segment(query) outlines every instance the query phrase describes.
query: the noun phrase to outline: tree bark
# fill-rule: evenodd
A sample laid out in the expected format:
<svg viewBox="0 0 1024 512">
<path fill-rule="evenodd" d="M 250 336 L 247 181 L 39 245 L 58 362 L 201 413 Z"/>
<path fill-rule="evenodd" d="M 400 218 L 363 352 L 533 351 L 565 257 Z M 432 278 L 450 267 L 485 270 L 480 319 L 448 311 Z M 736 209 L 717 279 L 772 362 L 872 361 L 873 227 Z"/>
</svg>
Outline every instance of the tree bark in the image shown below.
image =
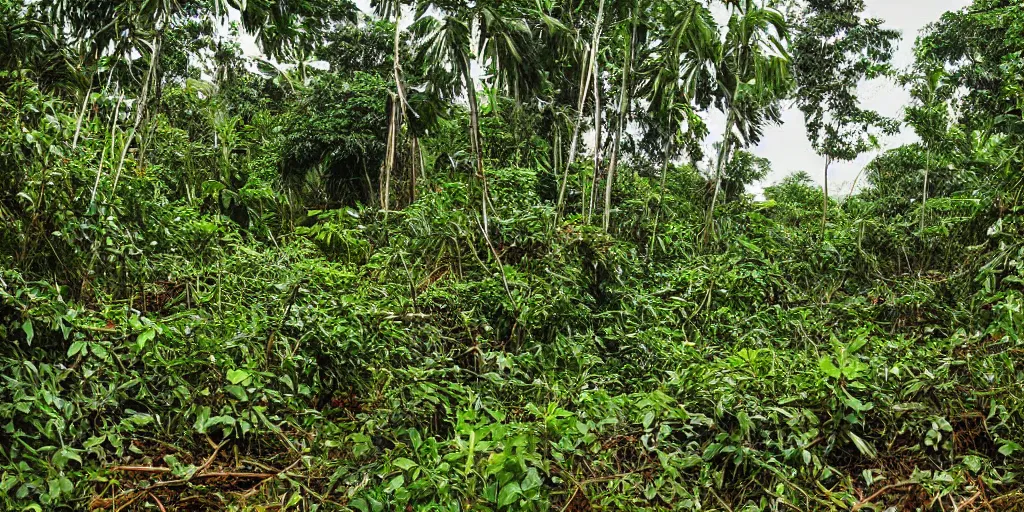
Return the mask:
<svg viewBox="0 0 1024 512">
<path fill-rule="evenodd" d="M 155 80 L 157 63 L 158 63 L 161 49 L 162 38 L 158 28 L 158 34 L 153 40 L 153 50 L 151 54 L 151 59 L 150 66 L 145 79 L 136 110 L 136 116 L 130 133 L 123 146 L 119 161 L 110 193 L 112 196 L 116 189 L 126 157 L 129 147 L 137 132 L 143 116 L 148 99 L 148 94 L 151 82 Z"/>
<path fill-rule="evenodd" d="M 669 166 L 669 162 L 672 149 L 672 134 L 665 139 L 663 151 L 664 155 L 659 191 L 657 210 L 655 213 L 654 223 L 649 243 L 648 244 L 647 258 L 650 259 L 656 238 L 659 225 L 663 199 L 667 186 L 667 174 Z M 671 127 L 671 114 L 669 124 Z"/>
<path fill-rule="evenodd" d="M 926 164 L 924 170 L 924 179 L 922 191 L 922 199 L 920 225 L 920 234 L 922 235 L 925 228 L 926 218 L 926 205 L 928 198 L 928 184 L 929 178 L 930 156 L 930 152 L 926 150 Z"/>
<path fill-rule="evenodd" d="M 393 44 L 393 77 L 395 81 L 396 91 L 392 107 L 392 112 L 388 134 L 388 145 L 384 165 L 384 178 L 382 182 L 381 204 L 384 211 L 388 211 L 390 207 L 390 183 L 397 156 L 398 139 L 403 119 L 402 113 L 406 103 L 401 78 L 400 51 L 400 37 L 401 5 L 397 4 L 395 8 L 395 22 Z"/>
<path fill-rule="evenodd" d="M 415 202 L 417 195 L 417 186 L 418 174 L 420 174 L 418 155 L 419 153 L 419 142 L 418 138 L 414 137 L 412 138 L 411 157 L 412 161 L 411 169 L 410 192 L 410 202 Z"/>
<path fill-rule="evenodd" d="M 90 199 L 90 204 L 94 203 L 98 190 L 98 185 L 102 175 L 103 165 L 106 160 L 107 148 L 109 145 L 111 158 L 113 156 L 114 146 L 119 110 L 124 98 L 123 91 L 119 91 L 118 100 L 114 110 L 114 114 L 111 120 L 110 137 L 110 142 L 104 146 L 101 154 L 96 176 Z"/>
<path fill-rule="evenodd" d="M 734 114 L 731 108 L 728 115 L 724 134 L 724 138 L 719 153 L 718 161 L 716 165 L 715 182 L 715 187 L 712 198 L 712 201 L 708 210 L 706 221 L 704 237 L 705 244 L 710 241 L 714 227 L 714 211 L 720 190 L 723 169 L 728 159 L 731 148 L 732 136 L 732 130 L 734 123 Z"/>
<path fill-rule="evenodd" d="M 593 77 L 593 90 L 595 107 L 594 118 L 595 120 L 594 125 L 595 139 L 593 173 L 592 181 L 590 191 L 589 209 L 586 209 L 586 204 L 583 205 L 586 210 L 586 223 L 590 224 L 595 207 L 596 197 L 596 192 L 601 166 L 601 131 L 602 120 L 600 98 L 600 85 L 597 62 L 595 61 L 592 67 Z"/>
<path fill-rule="evenodd" d="M 399 103 L 396 94 L 392 98 L 391 104 L 392 110 L 389 119 L 389 125 L 386 146 L 386 152 L 382 179 L 379 179 L 379 200 L 383 211 L 386 212 L 390 210 L 390 184 L 392 171 L 397 145 L 397 131 Z"/>
<path fill-rule="evenodd" d="M 91 95 L 95 72 L 90 75 L 90 84 L 84 95 L 81 108 L 76 123 L 76 127 L 73 139 L 72 148 L 77 148 L 77 143 L 79 138 L 89 99 Z"/>
<path fill-rule="evenodd" d="M 823 190 L 824 194 L 822 210 L 822 233 L 824 234 L 827 222 L 827 216 L 829 201 L 828 174 L 829 167 L 832 162 L 832 157 L 826 156 L 823 174 Z"/>
<path fill-rule="evenodd" d="M 589 52 L 589 57 L 587 65 L 588 70 L 581 75 L 581 87 L 577 112 L 577 119 L 570 144 L 569 157 L 565 165 L 556 211 L 556 221 L 560 220 L 561 213 L 564 206 L 564 199 L 570 168 L 575 160 L 580 129 L 583 119 L 583 112 L 591 78 L 596 76 L 595 70 L 603 20 L 604 0 L 599 0 L 598 11 Z"/>
<path fill-rule="evenodd" d="M 631 23 L 631 29 L 627 38 L 625 50 L 623 73 L 620 95 L 619 114 L 617 123 L 616 134 L 614 138 L 606 184 L 603 218 L 603 228 L 606 233 L 610 228 L 611 200 L 615 173 L 617 168 L 620 143 L 629 103 L 629 76 L 632 64 L 633 52 L 633 43 L 635 39 L 636 25 L 635 19 L 636 15 L 636 7 L 634 7 Z"/>
<path fill-rule="evenodd" d="M 481 210 L 485 236 L 489 238 L 489 220 L 488 211 L 489 193 L 487 180 L 483 162 L 481 138 L 479 123 L 479 107 L 475 87 L 475 82 L 471 75 L 470 65 L 467 59 L 463 64 L 463 77 L 465 81 L 470 110 L 470 135 L 471 147 L 475 155 L 476 171 L 477 176 L 481 181 Z"/>
</svg>

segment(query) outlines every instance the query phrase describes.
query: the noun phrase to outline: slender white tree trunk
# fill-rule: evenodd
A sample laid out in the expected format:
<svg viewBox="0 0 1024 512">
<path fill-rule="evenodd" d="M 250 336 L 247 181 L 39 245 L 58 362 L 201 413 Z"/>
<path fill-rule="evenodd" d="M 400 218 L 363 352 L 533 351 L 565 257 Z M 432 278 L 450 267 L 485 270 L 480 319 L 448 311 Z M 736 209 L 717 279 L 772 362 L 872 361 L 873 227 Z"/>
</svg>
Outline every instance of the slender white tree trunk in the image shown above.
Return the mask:
<svg viewBox="0 0 1024 512">
<path fill-rule="evenodd" d="M 706 242 L 710 241 L 713 234 L 714 226 L 714 211 L 721 186 L 722 174 L 730 154 L 732 137 L 732 130 L 734 123 L 734 115 L 732 110 L 730 109 L 724 133 L 725 135 L 721 145 L 715 174 L 715 186 L 710 206 L 708 210 L 707 214 L 704 238 Z"/>
<path fill-rule="evenodd" d="M 119 114 L 119 110 L 124 98 L 123 92 L 120 92 L 111 122 L 110 135 L 110 141 L 103 149 L 98 167 L 94 185 L 91 192 L 90 205 L 94 202 L 97 194 L 99 182 L 101 178 L 104 163 L 106 159 L 107 147 L 110 147 L 110 154 L 112 157 L 114 151 L 113 147 L 117 128 L 117 119 Z"/>
<path fill-rule="evenodd" d="M 832 163 L 832 157 L 826 156 L 824 169 L 823 172 L 823 194 L 824 192 L 822 211 L 822 233 L 824 234 L 827 222 L 827 215 L 829 203 L 828 171 L 831 163 Z"/>
<path fill-rule="evenodd" d="M 672 134 L 664 141 L 663 152 L 664 156 L 659 191 L 657 210 L 655 213 L 654 223 L 648 247 L 647 255 L 648 259 L 653 251 L 655 240 L 656 242 L 663 200 L 667 185 L 667 176 L 672 148 Z M 671 126 L 671 114 L 669 123 Z"/>
<path fill-rule="evenodd" d="M 110 193 L 112 196 L 116 189 L 127 153 L 141 123 L 148 101 L 148 94 L 151 82 L 155 81 L 156 73 L 156 69 L 159 59 L 162 39 L 159 34 L 153 40 L 150 66 L 146 76 L 140 96 L 137 101 L 135 121 L 122 149 L 119 161 Z"/>
<path fill-rule="evenodd" d="M 581 86 L 577 111 L 577 118 L 570 143 L 569 157 L 565 164 L 556 211 L 556 221 L 560 219 L 563 206 L 569 171 L 575 160 L 580 133 L 580 129 L 582 125 L 585 102 L 590 86 L 591 79 L 596 76 L 595 70 L 603 20 L 604 0 L 600 0 L 598 6 L 598 12 L 590 46 L 586 70 L 581 76 Z"/>
<path fill-rule="evenodd" d="M 611 202 L 615 173 L 617 168 L 621 137 L 623 131 L 629 103 L 629 75 L 631 70 L 633 54 L 633 42 L 635 38 L 636 26 L 635 20 L 636 12 L 634 7 L 632 26 L 626 41 L 622 81 L 620 95 L 619 112 L 616 131 L 612 148 L 605 193 L 605 202 L 603 216 L 603 228 L 607 233 L 610 228 Z"/>
<path fill-rule="evenodd" d="M 487 179 L 483 161 L 481 137 L 479 125 L 479 109 L 478 100 L 476 96 L 475 81 L 471 75 L 469 60 L 464 63 L 463 70 L 470 110 L 470 134 L 471 148 L 475 154 L 476 174 L 481 181 L 481 209 L 485 236 L 489 237 L 489 217 L 488 213 L 489 191 Z"/>
<path fill-rule="evenodd" d="M 84 96 L 78 117 L 77 117 L 75 133 L 74 134 L 72 147 L 77 149 L 77 143 L 80 135 L 81 129 L 87 108 L 88 102 L 92 92 L 92 83 L 94 79 L 94 74 L 90 76 L 90 84 Z"/>
<path fill-rule="evenodd" d="M 924 170 L 924 179 L 922 191 L 921 217 L 920 220 L 920 232 L 922 235 L 925 228 L 926 220 L 926 212 L 928 196 L 929 171 L 930 163 L 930 152 L 926 151 L 926 164 Z"/>
<path fill-rule="evenodd" d="M 393 44 L 393 78 L 395 82 L 396 90 L 392 103 L 392 113 L 388 133 L 387 152 L 384 163 L 383 176 L 381 183 L 381 202 L 382 208 L 386 213 L 390 208 L 390 187 L 391 179 L 397 157 L 398 141 L 403 120 L 403 114 L 406 103 L 401 77 L 400 46 L 401 30 L 400 26 L 402 5 L 398 3 L 395 7 L 395 22 Z"/>
<path fill-rule="evenodd" d="M 596 61 L 592 67 L 593 75 L 593 89 L 595 109 L 594 114 L 594 132 L 595 139 L 593 173 L 590 191 L 589 210 L 585 202 L 584 207 L 586 210 L 586 223 L 590 224 L 595 207 L 596 199 L 596 192 L 601 168 L 602 144 L 602 121 L 600 97 L 600 84 L 598 67 Z"/>
</svg>

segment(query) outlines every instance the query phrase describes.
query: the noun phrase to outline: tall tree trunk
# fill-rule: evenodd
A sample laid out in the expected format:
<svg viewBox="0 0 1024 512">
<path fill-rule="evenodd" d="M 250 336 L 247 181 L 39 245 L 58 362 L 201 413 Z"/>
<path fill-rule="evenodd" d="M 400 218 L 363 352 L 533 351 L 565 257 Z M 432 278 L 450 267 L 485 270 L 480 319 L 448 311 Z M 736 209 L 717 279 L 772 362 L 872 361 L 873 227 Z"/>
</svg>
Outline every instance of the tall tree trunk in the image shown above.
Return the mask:
<svg viewBox="0 0 1024 512">
<path fill-rule="evenodd" d="M 926 205 L 928 198 L 929 166 L 930 168 L 930 151 L 926 151 L 926 161 L 924 171 L 924 179 L 922 191 L 921 217 L 920 220 L 920 234 L 922 235 L 925 228 L 926 220 Z"/>
<path fill-rule="evenodd" d="M 586 71 L 581 74 L 580 89 L 577 112 L 577 117 L 571 137 L 570 147 L 568 159 L 565 163 L 556 208 L 556 224 L 560 219 L 563 207 L 569 172 L 571 167 L 575 160 L 578 141 L 582 124 L 586 99 L 589 94 L 589 82 L 592 75 L 590 71 L 590 63 L 589 56 L 590 52 L 588 49 L 588 59 L 585 67 Z"/>
<path fill-rule="evenodd" d="M 667 176 L 672 148 L 672 134 L 664 141 L 663 152 L 664 156 L 659 191 L 657 210 L 655 213 L 654 223 L 649 243 L 648 242 L 647 258 L 649 260 L 652 253 L 658 230 L 662 208 L 663 199 L 667 186 Z M 669 124 L 671 127 L 671 114 Z"/>
<path fill-rule="evenodd" d="M 600 97 L 600 84 L 598 67 L 596 61 L 592 67 L 593 75 L 593 88 L 595 109 L 594 116 L 594 131 L 595 133 L 593 174 L 590 192 L 589 209 L 586 209 L 587 204 L 583 204 L 586 211 L 585 219 L 587 224 L 590 224 L 595 207 L 596 199 L 596 191 L 598 184 L 601 167 L 602 145 L 601 147 L 602 137 L 602 119 Z"/>
<path fill-rule="evenodd" d="M 101 154 L 96 176 L 90 199 L 90 205 L 94 203 L 98 189 L 98 185 L 102 176 L 103 166 L 106 160 L 107 150 L 109 146 L 111 158 L 113 154 L 117 125 L 117 120 L 120 108 L 124 98 L 124 91 L 119 91 L 118 100 L 115 107 L 114 114 L 111 120 L 110 136 L 110 140 L 109 144 L 105 144 Z"/>
<path fill-rule="evenodd" d="M 466 87 L 470 110 L 470 138 L 473 151 L 475 155 L 477 175 L 481 182 L 481 201 L 482 223 L 481 229 L 485 241 L 492 255 L 495 259 L 503 285 L 513 305 L 517 304 L 510 289 L 500 254 L 495 247 L 490 239 L 488 210 L 490 201 L 488 183 L 484 166 L 482 152 L 482 144 L 479 121 L 479 107 L 476 92 L 475 81 L 472 76 L 468 56 L 462 66 L 462 72 Z"/>
<path fill-rule="evenodd" d="M 827 215 L 829 203 L 828 173 L 829 167 L 832 162 L 832 158 L 830 156 L 826 156 L 823 174 L 823 191 L 824 193 L 822 211 L 822 233 L 824 234 L 827 222 Z"/>
<path fill-rule="evenodd" d="M 386 153 L 382 171 L 383 176 L 379 178 L 379 200 L 382 210 L 387 213 L 390 209 L 390 187 L 391 177 L 397 149 L 397 144 L 398 112 L 400 108 L 397 94 L 391 96 L 391 113 L 389 116 L 389 125 L 386 146 Z"/>
<path fill-rule="evenodd" d="M 417 196 L 417 186 L 418 174 L 420 174 L 418 155 L 419 153 L 419 141 L 417 137 L 412 137 L 411 154 L 410 156 L 412 163 L 410 167 L 411 171 L 410 190 L 410 203 L 415 201 Z"/>
<path fill-rule="evenodd" d="M 631 23 L 631 29 L 628 35 L 625 47 L 623 72 L 619 104 L 619 112 L 615 137 L 613 143 L 606 184 L 603 218 L 603 230 L 608 233 L 610 226 L 611 202 L 615 173 L 617 168 L 620 143 L 629 103 L 629 76 L 632 64 L 633 52 L 633 44 L 636 34 L 636 6 L 634 6 Z"/>
<path fill-rule="evenodd" d="M 590 88 L 590 79 L 597 76 L 595 71 L 603 19 L 604 0 L 599 0 L 598 11 L 589 51 L 587 69 L 581 76 L 581 85 L 577 113 L 577 119 L 570 144 L 569 158 L 566 162 L 561 184 L 556 212 L 556 221 L 560 220 L 570 168 L 575 161 L 577 146 L 581 128 L 586 97 Z"/>
<path fill-rule="evenodd" d="M 731 108 L 730 108 L 724 133 L 724 138 L 721 144 L 718 161 L 716 164 L 715 181 L 715 186 L 710 206 L 707 213 L 704 237 L 704 242 L 708 243 L 713 235 L 714 225 L 714 211 L 721 186 L 722 173 L 729 157 L 732 143 L 732 130 L 734 123 L 734 114 Z"/>
<path fill-rule="evenodd" d="M 388 137 L 387 153 L 384 164 L 384 176 L 382 180 L 381 206 L 384 211 L 388 211 L 390 207 L 390 183 L 397 156 L 398 141 L 403 120 L 403 114 L 406 103 L 401 77 L 400 48 L 400 39 L 401 3 L 395 6 L 395 22 L 393 44 L 393 78 L 395 82 L 396 90 L 393 102 Z"/>
<path fill-rule="evenodd" d="M 429 188 L 429 182 L 427 174 L 425 168 L 425 157 L 424 159 L 422 144 L 417 136 L 414 140 L 416 141 L 416 145 L 417 153 L 414 157 L 418 158 L 420 174 L 420 180 L 423 181 Z"/>
<path fill-rule="evenodd" d="M 156 68 L 158 64 L 161 50 L 162 36 L 158 30 L 157 34 L 153 41 L 153 49 L 151 55 L 151 61 L 140 96 L 137 101 L 136 114 L 132 128 L 123 146 L 110 194 L 112 197 L 116 189 L 126 156 L 132 141 L 136 135 L 146 108 L 151 82 L 155 81 L 156 73 Z"/>
<path fill-rule="evenodd" d="M 467 59 L 463 64 L 463 76 L 466 86 L 470 115 L 470 134 L 471 148 L 475 156 L 476 174 L 481 183 L 481 210 L 485 236 L 489 238 L 489 217 L 488 213 L 489 193 L 488 184 L 483 162 L 481 136 L 479 125 L 479 108 L 475 85 L 475 81 L 471 75 L 470 64 Z"/>
<path fill-rule="evenodd" d="M 83 121 L 87 109 L 89 97 L 91 96 L 93 83 L 95 76 L 95 71 L 90 76 L 90 81 L 89 86 L 85 93 L 79 114 L 77 118 L 75 131 L 73 139 L 72 147 L 77 149 L 77 144 L 80 134 Z"/>
</svg>

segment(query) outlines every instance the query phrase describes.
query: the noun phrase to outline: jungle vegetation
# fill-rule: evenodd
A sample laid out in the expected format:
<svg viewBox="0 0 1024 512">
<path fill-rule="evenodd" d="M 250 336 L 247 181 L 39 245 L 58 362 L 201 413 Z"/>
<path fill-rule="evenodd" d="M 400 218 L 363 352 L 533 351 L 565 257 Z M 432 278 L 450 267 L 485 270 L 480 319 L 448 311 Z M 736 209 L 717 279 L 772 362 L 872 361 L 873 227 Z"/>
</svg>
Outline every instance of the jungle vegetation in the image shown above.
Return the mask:
<svg viewBox="0 0 1024 512">
<path fill-rule="evenodd" d="M 902 34 L 867 16 L 863 0 L 376 0 L 358 5 L 348 0 L 0 0 L 0 509 L 5 510 L 684 511 L 1022 510 L 1024 500 L 1024 7 L 1011 0 L 980 0 L 935 20 L 919 34 Z M 772 168 L 753 148 L 788 107 L 802 112 L 810 143 L 828 164 L 753 190 Z M 912 101 L 896 119 L 865 108 L 856 86 L 869 78 L 891 80 L 911 91 Z M 828 190 L 828 165 L 873 153 L 855 190 Z M 901 38 L 915 38 L 913 65 L 897 68 L 891 59 Z M 918 136 L 910 145 L 882 147 L 879 141 L 903 128 Z M 725 118 L 724 129 L 708 128 L 711 114 Z"/>
</svg>

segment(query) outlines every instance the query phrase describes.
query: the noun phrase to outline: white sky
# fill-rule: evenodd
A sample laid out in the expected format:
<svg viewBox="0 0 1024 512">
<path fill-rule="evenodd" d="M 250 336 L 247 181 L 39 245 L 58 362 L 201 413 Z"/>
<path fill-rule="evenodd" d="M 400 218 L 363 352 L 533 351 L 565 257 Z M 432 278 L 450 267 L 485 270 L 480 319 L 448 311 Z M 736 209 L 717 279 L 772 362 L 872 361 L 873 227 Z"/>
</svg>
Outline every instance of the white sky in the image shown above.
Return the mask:
<svg viewBox="0 0 1024 512">
<path fill-rule="evenodd" d="M 756 192 L 794 172 L 804 170 L 819 184 L 823 182 L 822 174 L 824 159 L 815 154 L 808 141 L 801 112 L 794 107 L 784 111 L 782 125 L 768 128 L 761 142 L 753 151 L 756 155 L 767 158 L 772 162 L 773 173 L 751 191 Z M 927 24 L 938 19 L 945 12 L 962 8 L 970 4 L 970 0 L 866 0 L 868 16 L 884 19 L 887 27 L 898 29 L 904 36 L 894 57 L 894 65 L 901 68 L 913 63 L 913 45 L 919 31 Z M 909 102 L 909 93 L 896 84 L 883 80 L 876 80 L 862 84 L 859 91 L 864 106 L 884 115 L 901 119 L 903 107 Z M 832 163 L 829 173 L 829 194 L 847 194 L 861 170 L 877 153 L 865 153 L 856 161 Z M 915 141 L 916 137 L 911 130 L 905 128 L 901 134 L 880 140 L 883 149 Z M 706 120 L 713 138 L 724 130 L 725 116 L 716 111 Z M 865 185 L 862 175 L 857 182 L 858 187 Z"/>
</svg>

